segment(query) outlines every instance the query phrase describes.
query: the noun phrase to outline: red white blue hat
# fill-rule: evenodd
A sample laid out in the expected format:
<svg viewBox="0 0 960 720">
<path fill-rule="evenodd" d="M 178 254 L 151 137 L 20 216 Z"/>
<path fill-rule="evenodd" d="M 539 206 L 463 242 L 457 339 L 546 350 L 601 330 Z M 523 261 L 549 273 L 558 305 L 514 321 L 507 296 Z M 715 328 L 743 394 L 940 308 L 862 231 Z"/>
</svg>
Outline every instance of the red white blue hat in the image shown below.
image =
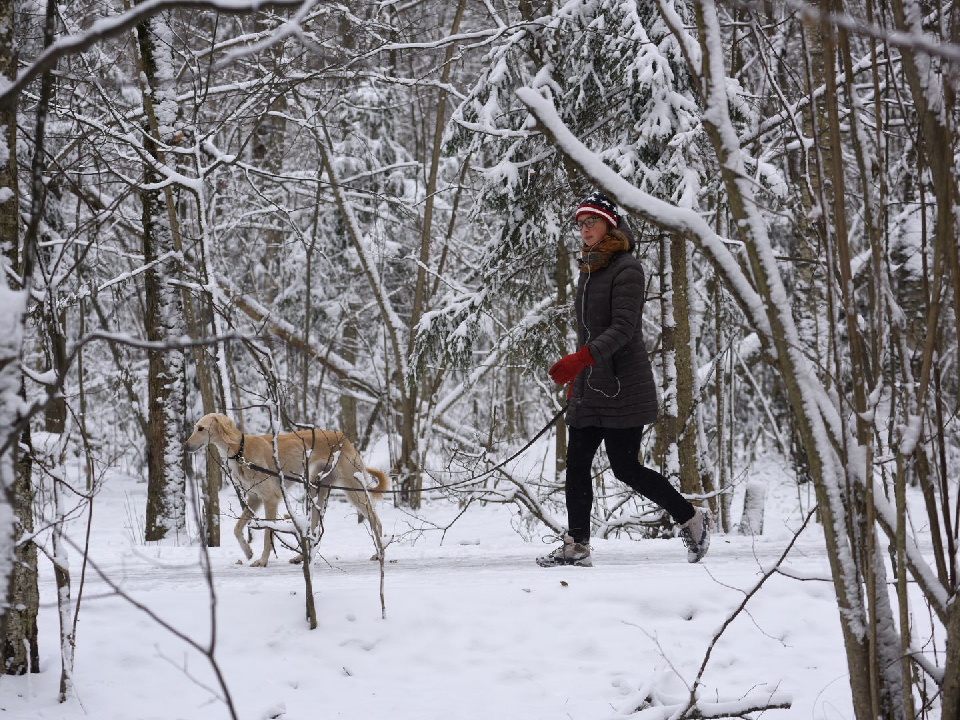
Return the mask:
<svg viewBox="0 0 960 720">
<path fill-rule="evenodd" d="M 581 215 L 585 215 L 589 214 L 596 215 L 605 219 L 614 227 L 618 227 L 620 223 L 621 215 L 615 203 L 602 193 L 598 191 L 591 194 L 578 205 L 575 214 L 575 219 L 579 219 Z"/>
</svg>

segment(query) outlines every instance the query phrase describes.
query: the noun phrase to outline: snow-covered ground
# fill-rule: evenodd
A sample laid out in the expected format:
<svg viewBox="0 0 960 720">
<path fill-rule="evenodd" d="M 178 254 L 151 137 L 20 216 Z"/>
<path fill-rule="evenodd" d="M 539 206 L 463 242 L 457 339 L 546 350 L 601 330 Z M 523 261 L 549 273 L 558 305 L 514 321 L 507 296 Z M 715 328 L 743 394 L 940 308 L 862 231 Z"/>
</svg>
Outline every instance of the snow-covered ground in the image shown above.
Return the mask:
<svg viewBox="0 0 960 720">
<path fill-rule="evenodd" d="M 593 720 L 631 715 L 639 688 L 653 682 L 666 701 L 695 677 L 714 633 L 788 543 L 801 521 L 796 488 L 769 463 L 753 470 L 770 479 L 765 533 L 757 538 L 717 535 L 703 564 L 688 565 L 680 540 L 595 540 L 593 568 L 539 568 L 533 559 L 551 546 L 516 534 L 510 507 L 473 505 L 445 534 L 424 523 L 424 533 L 408 533 L 421 522 L 388 501 L 379 506 L 386 531 L 403 537 L 389 547 L 385 589 L 387 617 L 380 619 L 379 564 L 370 561 L 372 542 L 348 503 L 331 500 L 321 552 L 313 567 L 320 627 L 311 632 L 304 621 L 304 584 L 300 568 L 285 562 L 292 553 L 281 547 L 266 569 L 244 565 L 231 531 L 237 502 L 232 492 L 223 492 L 223 547 L 210 550 L 216 599 L 216 656 L 240 718 L 333 718 L 409 720 Z M 79 615 L 75 673 L 76 697 L 61 705 L 56 702 L 60 668 L 55 588 L 50 562 L 41 559 L 41 674 L 0 678 L 0 718 L 226 718 L 217 683 L 206 659 L 127 601 L 112 594 L 107 584 L 89 567 Z M 703 699 L 731 700 L 765 691 L 790 694 L 794 708 L 769 712 L 765 717 L 852 718 L 837 612 L 830 582 L 772 577 L 718 642 L 704 676 Z M 109 476 L 93 512 L 92 560 L 128 594 L 203 645 L 211 633 L 211 596 L 194 547 L 141 545 L 136 521 L 143 516 L 145 484 L 119 475 Z M 792 551 L 787 565 L 806 576 L 829 577 L 821 531 L 811 524 Z M 421 516 L 439 527 L 455 519 L 459 509 L 438 501 L 423 508 Z M 82 543 L 85 517 L 71 522 L 70 536 Z M 81 556 L 71 551 L 74 582 L 79 578 Z M 253 545 L 257 555 L 262 537 L 257 533 Z"/>
</svg>

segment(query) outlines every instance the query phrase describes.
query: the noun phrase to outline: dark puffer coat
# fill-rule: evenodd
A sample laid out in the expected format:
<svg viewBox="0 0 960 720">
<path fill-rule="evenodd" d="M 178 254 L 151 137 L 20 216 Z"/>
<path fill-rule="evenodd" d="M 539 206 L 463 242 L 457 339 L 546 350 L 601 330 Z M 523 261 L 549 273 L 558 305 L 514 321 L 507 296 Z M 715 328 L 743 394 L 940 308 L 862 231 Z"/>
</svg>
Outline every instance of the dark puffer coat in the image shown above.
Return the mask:
<svg viewBox="0 0 960 720">
<path fill-rule="evenodd" d="M 640 262 L 628 251 L 613 258 L 608 266 L 590 273 L 580 272 L 575 301 L 579 346 L 586 344 L 596 364 L 581 371 L 575 380 L 566 415 L 566 424 L 576 427 L 591 427 L 628 428 L 651 424 L 657 420 L 658 412 L 657 390 L 642 334 L 642 314 L 645 295 L 645 276 Z"/>
</svg>

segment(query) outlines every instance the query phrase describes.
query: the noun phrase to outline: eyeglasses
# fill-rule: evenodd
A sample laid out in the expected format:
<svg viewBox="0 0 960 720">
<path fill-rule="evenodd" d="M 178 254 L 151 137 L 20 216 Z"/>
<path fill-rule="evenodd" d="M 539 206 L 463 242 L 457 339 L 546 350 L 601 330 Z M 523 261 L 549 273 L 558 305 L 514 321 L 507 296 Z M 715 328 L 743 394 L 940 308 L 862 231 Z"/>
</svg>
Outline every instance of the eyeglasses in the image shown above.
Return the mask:
<svg viewBox="0 0 960 720">
<path fill-rule="evenodd" d="M 582 220 L 574 220 L 573 224 L 576 230 L 580 230 L 585 227 L 588 229 L 592 229 L 595 225 L 601 218 L 594 216 L 590 216 Z"/>
</svg>

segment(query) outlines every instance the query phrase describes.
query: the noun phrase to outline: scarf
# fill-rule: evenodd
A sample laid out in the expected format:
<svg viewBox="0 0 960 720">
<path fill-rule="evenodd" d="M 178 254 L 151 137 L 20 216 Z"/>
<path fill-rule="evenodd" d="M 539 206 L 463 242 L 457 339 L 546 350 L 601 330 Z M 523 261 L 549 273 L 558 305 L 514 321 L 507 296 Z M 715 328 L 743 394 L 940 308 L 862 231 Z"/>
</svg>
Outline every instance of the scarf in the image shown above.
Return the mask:
<svg viewBox="0 0 960 720">
<path fill-rule="evenodd" d="M 629 250 L 629 240 L 623 233 L 613 228 L 608 234 L 593 246 L 582 245 L 582 254 L 578 261 L 580 272 L 592 273 L 609 265 L 612 260 L 621 253 Z"/>
</svg>

